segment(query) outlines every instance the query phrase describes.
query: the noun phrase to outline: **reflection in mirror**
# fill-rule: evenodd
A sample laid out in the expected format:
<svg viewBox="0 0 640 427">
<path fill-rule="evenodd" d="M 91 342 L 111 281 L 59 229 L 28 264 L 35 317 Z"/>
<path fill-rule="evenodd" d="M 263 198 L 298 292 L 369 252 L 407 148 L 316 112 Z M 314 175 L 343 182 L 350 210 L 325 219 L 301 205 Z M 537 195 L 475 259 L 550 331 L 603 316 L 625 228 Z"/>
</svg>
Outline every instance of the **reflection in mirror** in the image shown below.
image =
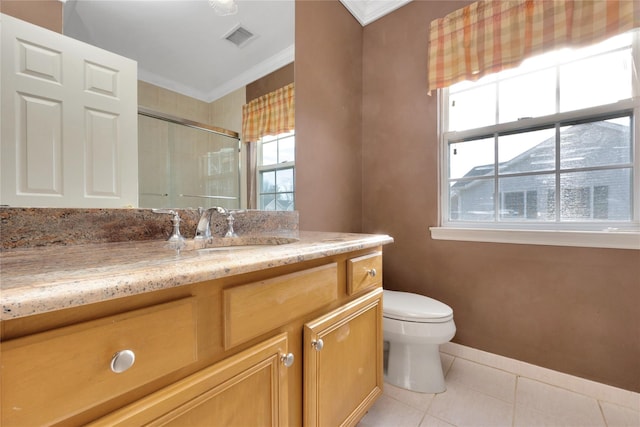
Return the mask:
<svg viewBox="0 0 640 427">
<path fill-rule="evenodd" d="M 235 15 L 218 16 L 206 0 L 156 0 L 134 1 L 112 0 L 67 0 L 64 5 L 64 34 L 89 44 L 137 61 L 138 73 L 138 106 L 163 114 L 169 114 L 183 121 L 194 121 L 202 124 L 201 129 L 191 128 L 142 115 L 138 116 L 139 207 L 191 207 L 215 205 L 239 209 L 241 188 L 238 177 L 240 160 L 238 139 L 202 130 L 212 126 L 239 133 L 241 129 L 241 105 L 246 103 L 245 86 L 292 62 L 294 50 L 294 0 L 238 1 L 238 11 Z M 241 28 L 253 34 L 248 41 L 236 44 L 227 39 Z"/>
<path fill-rule="evenodd" d="M 241 190 L 240 147 L 238 138 L 226 135 L 241 132 L 241 109 L 246 100 L 244 86 L 293 61 L 294 1 L 238 1 L 237 13 L 221 16 L 204 1 L 137 1 L 68 0 L 64 6 L 65 34 L 138 61 L 138 78 L 144 82 L 139 85 L 139 106 L 154 112 L 153 117 L 139 116 L 138 142 L 139 162 L 139 207 L 197 207 L 222 206 L 228 208 L 241 208 Z M 168 113 L 178 119 L 168 122 L 159 117 Z M 250 34 L 248 39 L 237 42 L 236 34 Z M 188 127 L 178 123 L 197 121 L 198 126 Z M 210 125 L 223 129 L 222 134 L 210 131 Z"/>
<path fill-rule="evenodd" d="M 293 61 L 294 29 L 294 0 L 239 0 L 237 13 L 226 16 L 219 16 L 206 0 L 155 0 L 139 1 L 117 0 L 67 0 L 64 5 L 64 31 L 66 35 L 137 61 L 139 80 L 209 103 Z M 230 40 L 237 40 L 234 36 L 240 29 L 253 35 L 247 40 L 238 44 Z"/>
<path fill-rule="evenodd" d="M 263 137 L 258 147 L 259 151 L 258 168 L 259 193 L 258 208 L 265 210 L 291 211 L 295 209 L 294 197 L 295 193 L 294 177 L 295 159 L 295 132 L 291 131 L 277 135 L 272 135 Z"/>
<path fill-rule="evenodd" d="M 221 206 L 230 209 L 240 208 L 239 138 L 234 133 L 195 123 L 183 121 L 168 116 L 156 115 L 141 109 L 138 122 L 139 207 L 157 207 L 176 208 Z"/>
</svg>

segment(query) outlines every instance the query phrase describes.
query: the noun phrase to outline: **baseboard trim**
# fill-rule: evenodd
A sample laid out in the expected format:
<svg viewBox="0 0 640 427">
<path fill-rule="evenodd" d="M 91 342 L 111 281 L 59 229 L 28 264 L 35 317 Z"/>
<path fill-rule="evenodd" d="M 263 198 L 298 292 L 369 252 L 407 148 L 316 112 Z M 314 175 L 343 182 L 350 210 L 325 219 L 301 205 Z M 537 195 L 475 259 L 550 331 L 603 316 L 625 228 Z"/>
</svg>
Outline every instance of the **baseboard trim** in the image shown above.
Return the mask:
<svg viewBox="0 0 640 427">
<path fill-rule="evenodd" d="M 599 400 L 608 402 L 640 411 L 640 393 L 635 392 L 615 387 L 579 377 L 552 370 L 514 359 L 494 354 L 452 342 L 440 345 L 440 352 L 509 372 L 521 376 L 536 380 L 541 382 L 595 398 Z"/>
</svg>

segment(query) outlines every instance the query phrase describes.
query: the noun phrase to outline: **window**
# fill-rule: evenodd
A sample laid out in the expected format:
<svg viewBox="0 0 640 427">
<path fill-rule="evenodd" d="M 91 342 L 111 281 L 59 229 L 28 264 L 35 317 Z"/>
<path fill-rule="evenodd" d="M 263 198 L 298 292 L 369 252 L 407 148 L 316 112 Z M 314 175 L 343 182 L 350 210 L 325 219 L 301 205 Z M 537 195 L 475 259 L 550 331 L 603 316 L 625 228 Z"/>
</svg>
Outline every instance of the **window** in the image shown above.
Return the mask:
<svg viewBox="0 0 640 427">
<path fill-rule="evenodd" d="M 531 219 L 536 217 L 537 213 L 537 190 L 531 190 L 527 191 L 514 191 L 501 193 L 501 207 L 500 214 L 503 219 L 510 218 L 524 218 Z"/>
<path fill-rule="evenodd" d="M 295 181 L 294 177 L 295 165 L 295 134 L 294 131 L 273 136 L 262 137 L 258 143 L 258 163 L 257 168 L 258 208 L 262 210 L 291 211 L 295 209 L 294 201 Z"/>
<path fill-rule="evenodd" d="M 637 32 L 623 34 L 596 45 L 580 49 L 566 49 L 526 60 L 520 67 L 487 76 L 475 82 L 461 82 L 441 91 L 442 166 L 441 213 L 443 227 L 464 228 L 541 230 L 622 230 L 637 232 L 640 212 L 637 197 L 640 171 L 638 150 L 634 135 L 639 134 L 637 120 L 640 104 L 638 74 Z"/>
</svg>

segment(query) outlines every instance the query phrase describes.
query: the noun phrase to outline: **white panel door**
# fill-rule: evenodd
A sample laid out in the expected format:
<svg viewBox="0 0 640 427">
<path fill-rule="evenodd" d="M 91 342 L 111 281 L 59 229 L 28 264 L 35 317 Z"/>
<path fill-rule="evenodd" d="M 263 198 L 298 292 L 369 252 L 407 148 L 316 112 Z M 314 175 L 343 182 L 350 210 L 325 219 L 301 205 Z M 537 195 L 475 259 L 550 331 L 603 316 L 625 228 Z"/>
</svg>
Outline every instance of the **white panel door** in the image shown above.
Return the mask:
<svg viewBox="0 0 640 427">
<path fill-rule="evenodd" d="M 121 207 L 138 206 L 137 96 L 137 65 L 134 61 L 6 15 L 0 15 L 1 37 L 1 102 L 0 203 L 9 206 L 58 207 Z"/>
</svg>

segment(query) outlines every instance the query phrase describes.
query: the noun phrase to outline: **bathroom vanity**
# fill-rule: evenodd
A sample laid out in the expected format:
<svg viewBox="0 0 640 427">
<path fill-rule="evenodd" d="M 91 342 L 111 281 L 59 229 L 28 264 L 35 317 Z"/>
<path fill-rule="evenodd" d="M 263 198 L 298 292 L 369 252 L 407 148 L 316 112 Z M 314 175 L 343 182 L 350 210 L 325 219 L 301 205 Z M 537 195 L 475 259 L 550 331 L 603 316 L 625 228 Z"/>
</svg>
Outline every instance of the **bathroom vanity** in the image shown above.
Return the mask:
<svg viewBox="0 0 640 427">
<path fill-rule="evenodd" d="M 382 391 L 382 246 L 393 241 L 389 236 L 356 234 L 300 232 L 298 242 L 279 245 L 255 245 L 174 252 L 161 241 L 91 244 L 3 251 L 0 257 L 2 271 L 1 374 L 2 426 L 55 424 L 74 425 L 217 425 L 326 426 L 355 425 Z"/>
</svg>

